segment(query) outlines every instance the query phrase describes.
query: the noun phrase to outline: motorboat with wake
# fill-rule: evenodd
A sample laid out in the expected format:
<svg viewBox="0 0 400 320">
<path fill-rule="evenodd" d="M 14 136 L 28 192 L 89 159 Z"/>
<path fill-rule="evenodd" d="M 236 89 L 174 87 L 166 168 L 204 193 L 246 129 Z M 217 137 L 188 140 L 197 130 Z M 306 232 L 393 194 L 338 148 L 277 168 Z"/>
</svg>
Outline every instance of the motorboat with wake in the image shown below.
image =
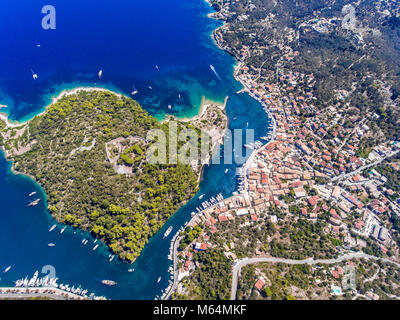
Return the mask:
<svg viewBox="0 0 400 320">
<path fill-rule="evenodd" d="M 7 273 L 11 268 L 11 266 L 6 267 L 3 271 L 3 273 Z"/>
</svg>

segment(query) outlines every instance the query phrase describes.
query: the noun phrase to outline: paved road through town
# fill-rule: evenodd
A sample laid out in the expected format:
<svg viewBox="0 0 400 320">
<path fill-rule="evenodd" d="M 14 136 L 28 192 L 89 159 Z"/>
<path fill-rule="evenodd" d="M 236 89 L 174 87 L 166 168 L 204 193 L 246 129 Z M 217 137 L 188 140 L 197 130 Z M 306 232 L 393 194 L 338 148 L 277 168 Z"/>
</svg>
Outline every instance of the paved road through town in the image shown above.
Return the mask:
<svg viewBox="0 0 400 320">
<path fill-rule="evenodd" d="M 346 179 L 351 176 L 355 174 L 359 173 L 368 168 L 375 166 L 380 163 L 386 159 L 387 159 L 394 156 L 395 155 L 400 152 L 400 150 L 396 150 L 388 155 L 370 164 L 366 165 L 363 166 L 352 172 L 346 174 L 342 174 L 333 178 L 332 177 L 332 182 L 334 182 L 338 180 Z"/>
</svg>

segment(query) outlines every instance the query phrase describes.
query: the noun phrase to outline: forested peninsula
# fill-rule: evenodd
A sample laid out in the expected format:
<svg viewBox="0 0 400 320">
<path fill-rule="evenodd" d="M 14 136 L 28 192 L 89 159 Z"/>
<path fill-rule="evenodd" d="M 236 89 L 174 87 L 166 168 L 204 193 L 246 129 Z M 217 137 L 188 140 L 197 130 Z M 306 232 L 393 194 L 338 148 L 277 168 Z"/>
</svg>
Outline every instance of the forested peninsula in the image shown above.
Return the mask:
<svg viewBox="0 0 400 320">
<path fill-rule="evenodd" d="M 186 164 L 152 164 L 146 161 L 146 150 L 152 143 L 146 140 L 146 133 L 152 129 L 160 129 L 168 133 L 168 122 L 161 123 L 149 114 L 135 101 L 127 97 L 105 90 L 79 90 L 71 94 L 60 96 L 41 114 L 22 124 L 10 123 L 4 116 L 0 121 L 0 145 L 8 159 L 13 161 L 13 168 L 16 172 L 29 175 L 41 185 L 46 193 L 49 213 L 59 222 L 91 232 L 93 236 L 102 240 L 108 245 L 111 251 L 127 262 L 134 262 L 147 242 L 177 210 L 198 192 L 199 171 Z M 185 128 L 186 124 L 178 121 L 178 130 Z"/>
</svg>

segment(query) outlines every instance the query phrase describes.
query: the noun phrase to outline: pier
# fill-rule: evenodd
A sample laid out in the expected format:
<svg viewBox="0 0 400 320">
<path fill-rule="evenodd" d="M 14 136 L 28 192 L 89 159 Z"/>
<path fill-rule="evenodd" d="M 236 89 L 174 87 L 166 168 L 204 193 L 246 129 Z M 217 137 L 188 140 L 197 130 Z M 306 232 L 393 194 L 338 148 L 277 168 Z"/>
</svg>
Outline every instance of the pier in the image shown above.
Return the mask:
<svg viewBox="0 0 400 320">
<path fill-rule="evenodd" d="M 30 288 L 22 287 L 21 288 L 15 287 L 0 287 L 0 299 L 24 299 L 37 298 L 44 297 L 57 300 L 90 300 L 90 298 L 77 295 L 67 291 L 56 288 L 44 287 L 28 287 Z"/>
</svg>

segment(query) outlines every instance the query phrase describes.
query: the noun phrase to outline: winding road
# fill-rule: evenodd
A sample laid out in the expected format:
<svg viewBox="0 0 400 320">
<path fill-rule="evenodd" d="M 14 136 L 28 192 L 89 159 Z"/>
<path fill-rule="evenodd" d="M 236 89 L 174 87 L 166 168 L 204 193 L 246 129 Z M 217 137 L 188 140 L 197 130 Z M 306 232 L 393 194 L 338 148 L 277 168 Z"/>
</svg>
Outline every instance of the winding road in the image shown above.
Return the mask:
<svg viewBox="0 0 400 320">
<path fill-rule="evenodd" d="M 261 263 L 282 263 L 295 265 L 296 264 L 307 264 L 311 265 L 320 264 L 333 264 L 356 258 L 362 258 L 367 259 L 380 260 L 385 262 L 394 264 L 400 268 L 400 264 L 393 261 L 385 258 L 381 258 L 369 255 L 361 252 L 353 253 L 346 254 L 335 259 L 319 259 L 315 260 L 312 258 L 301 260 L 297 260 L 281 258 L 261 258 L 248 258 L 240 260 L 235 263 L 233 270 L 232 282 L 231 297 L 231 301 L 236 299 L 237 288 L 239 275 L 241 268 L 245 266 L 250 264 Z"/>
</svg>

